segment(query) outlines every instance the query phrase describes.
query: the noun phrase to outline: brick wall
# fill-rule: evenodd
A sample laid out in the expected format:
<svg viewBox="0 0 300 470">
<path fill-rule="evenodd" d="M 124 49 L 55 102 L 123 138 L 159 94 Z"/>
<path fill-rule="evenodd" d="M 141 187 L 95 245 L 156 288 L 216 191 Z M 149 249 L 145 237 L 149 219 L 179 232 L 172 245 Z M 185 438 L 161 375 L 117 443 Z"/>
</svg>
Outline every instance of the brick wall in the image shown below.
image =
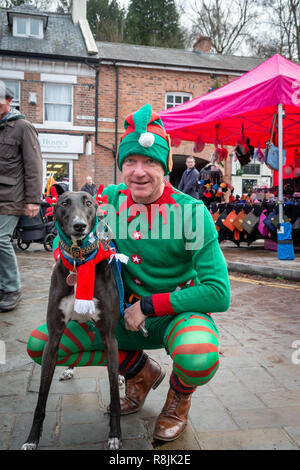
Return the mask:
<svg viewBox="0 0 300 470">
<path fill-rule="evenodd" d="M 208 92 L 214 81 L 209 74 L 120 66 L 118 70 L 119 77 L 117 134 L 115 125 L 116 111 L 116 68 L 111 65 L 100 65 L 99 69 L 98 124 L 98 145 L 96 145 L 95 136 L 92 136 L 93 155 L 80 155 L 78 161 L 74 161 L 73 170 L 73 189 L 78 191 L 85 182 L 87 174 L 93 177 L 94 183 L 107 185 L 115 182 L 119 183 L 122 179 L 120 172 L 116 167 L 113 152 L 124 130 L 123 124 L 126 116 L 149 102 L 155 112 L 165 109 L 165 97 L 166 93 L 178 92 L 189 93 L 195 98 Z M 79 77 L 73 88 L 73 126 L 95 127 L 95 81 L 93 77 Z M 24 79 L 21 83 L 21 110 L 31 122 L 43 124 L 43 84 L 40 80 L 40 74 L 25 72 Z M 193 152 L 193 142 L 182 142 L 179 147 L 173 147 L 173 155 L 181 158 L 181 169 L 186 155 L 195 155 L 199 166 L 209 159 L 214 146 L 206 145 L 201 155 Z M 46 132 L 91 135 L 91 131 L 68 131 L 63 129 L 47 130 Z M 237 77 L 231 76 L 218 76 L 218 80 L 222 86 Z M 29 92 L 36 92 L 37 104 L 29 104 Z M 231 170 L 227 164 L 225 168 L 226 180 L 229 181 Z M 39 132 L 45 132 L 42 128 Z M 176 163 L 173 170 L 176 171 Z"/>
<path fill-rule="evenodd" d="M 167 92 L 178 92 L 191 93 L 193 99 L 208 92 L 209 88 L 213 85 L 215 80 L 211 78 L 210 74 L 164 70 L 121 66 L 119 71 L 118 116 L 118 141 L 124 130 L 123 123 L 126 116 L 135 111 L 148 102 L 150 103 L 154 111 L 160 111 L 165 109 L 165 96 Z M 116 70 L 114 66 L 103 65 L 100 67 L 98 104 L 99 110 L 99 118 L 114 120 L 116 111 L 115 107 L 116 99 Z M 98 181 L 105 185 L 115 182 L 115 176 L 113 154 L 96 145 L 95 149 L 96 161 L 95 175 Z M 99 122 L 98 133 L 98 142 L 110 148 L 115 146 L 115 127 L 114 122 Z M 193 152 L 194 143 L 184 141 L 180 146 L 173 148 L 173 155 L 179 155 L 184 156 L 193 154 L 201 159 L 208 162 L 214 146 L 207 145 L 201 155 Z M 231 76 L 218 76 L 219 83 L 223 85 L 237 77 Z M 122 178 L 117 170 L 116 178 L 117 184 Z M 226 171 L 227 181 L 230 176 L 230 171 Z"/>
</svg>

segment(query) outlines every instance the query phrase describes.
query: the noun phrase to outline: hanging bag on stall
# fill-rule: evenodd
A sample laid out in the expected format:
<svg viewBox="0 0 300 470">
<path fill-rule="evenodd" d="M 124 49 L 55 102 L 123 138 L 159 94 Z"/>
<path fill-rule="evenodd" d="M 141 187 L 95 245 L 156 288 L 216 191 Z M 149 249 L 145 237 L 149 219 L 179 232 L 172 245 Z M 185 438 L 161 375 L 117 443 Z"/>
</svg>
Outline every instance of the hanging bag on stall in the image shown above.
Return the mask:
<svg viewBox="0 0 300 470">
<path fill-rule="evenodd" d="M 273 142 L 275 131 L 277 114 L 273 115 L 272 123 L 270 140 L 267 142 L 265 156 L 265 162 L 269 169 L 278 171 L 279 169 L 279 151 L 278 147 L 275 146 Z M 285 164 L 286 160 L 286 152 L 283 148 L 283 165 Z"/>
<path fill-rule="evenodd" d="M 233 222 L 237 215 L 235 211 L 236 210 L 232 210 L 227 216 L 225 220 L 223 221 L 223 225 L 231 231 L 234 231 L 235 229 L 235 225 L 234 227 Z"/>
<path fill-rule="evenodd" d="M 242 224 L 246 216 L 246 212 L 243 210 L 241 210 L 235 218 L 232 223 L 233 223 L 234 227 L 241 232 L 243 231 L 243 229 Z"/>
<path fill-rule="evenodd" d="M 262 222 L 266 219 L 267 215 L 267 209 L 263 210 L 260 216 L 258 224 L 258 230 L 263 237 L 267 237 L 268 235 L 269 230 L 268 227 Z"/>
<path fill-rule="evenodd" d="M 275 220 L 276 215 L 277 215 L 275 210 L 272 210 L 263 221 L 264 224 L 266 225 L 270 232 L 273 232 L 276 228 L 272 222 Z"/>
<path fill-rule="evenodd" d="M 241 135 L 239 140 L 236 146 L 234 151 L 237 158 L 241 165 L 242 166 L 243 166 L 249 163 L 254 154 L 254 149 L 250 144 L 250 143 L 249 139 L 245 137 L 244 132 L 244 127 L 242 123 L 241 131 Z"/>
<path fill-rule="evenodd" d="M 224 229 L 224 224 L 223 224 L 227 216 L 227 214 L 226 210 L 223 210 L 218 218 L 216 222 L 216 226 L 218 226 L 220 231 L 221 230 Z"/>
<path fill-rule="evenodd" d="M 259 221 L 259 217 L 255 215 L 253 211 L 252 211 L 247 214 L 242 223 L 242 228 L 249 234 L 251 234 L 257 225 Z"/>
</svg>

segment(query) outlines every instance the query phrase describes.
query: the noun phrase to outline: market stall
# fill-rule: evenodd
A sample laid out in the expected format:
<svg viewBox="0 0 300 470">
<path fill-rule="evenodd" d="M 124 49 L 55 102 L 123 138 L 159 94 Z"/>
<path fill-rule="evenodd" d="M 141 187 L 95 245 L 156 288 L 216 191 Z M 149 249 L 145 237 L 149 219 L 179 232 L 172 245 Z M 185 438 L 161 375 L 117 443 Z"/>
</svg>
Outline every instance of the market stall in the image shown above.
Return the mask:
<svg viewBox="0 0 300 470">
<path fill-rule="evenodd" d="M 300 149 L 300 66 L 276 54 L 249 72 L 226 85 L 205 95 L 159 113 L 164 125 L 172 140 L 184 140 L 197 142 L 211 143 L 215 145 L 215 151 L 211 158 L 218 162 L 230 157 L 224 151 L 224 146 L 228 145 L 233 146 L 235 150 L 233 158 L 237 158 L 243 166 L 251 161 L 254 157 L 266 162 L 272 169 L 278 172 L 278 197 L 279 226 L 281 231 L 284 222 L 283 215 L 284 198 L 283 193 L 284 166 L 289 164 L 286 151 L 290 149 L 295 153 L 295 149 Z M 299 167 L 293 167 L 294 172 L 300 172 L 300 160 Z"/>
</svg>

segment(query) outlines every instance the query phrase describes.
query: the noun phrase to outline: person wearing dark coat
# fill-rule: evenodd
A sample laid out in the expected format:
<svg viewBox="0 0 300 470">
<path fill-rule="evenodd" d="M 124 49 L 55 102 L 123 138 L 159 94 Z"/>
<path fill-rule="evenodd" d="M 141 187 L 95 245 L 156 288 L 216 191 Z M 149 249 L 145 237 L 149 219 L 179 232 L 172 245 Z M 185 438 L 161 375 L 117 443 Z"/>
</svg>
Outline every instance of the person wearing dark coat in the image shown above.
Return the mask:
<svg viewBox="0 0 300 470">
<path fill-rule="evenodd" d="M 178 188 L 181 191 L 197 199 L 199 199 L 198 185 L 199 173 L 195 166 L 195 161 L 194 157 L 190 156 L 186 158 L 186 164 L 187 168 L 184 172 L 181 178 Z"/>
<path fill-rule="evenodd" d="M 93 196 L 97 193 L 97 186 L 93 183 L 91 175 L 86 177 L 86 182 L 81 189 L 81 191 L 84 191 L 88 193 Z"/>
<path fill-rule="evenodd" d="M 21 300 L 21 282 L 19 269 L 15 252 L 11 241 L 13 233 L 21 215 L 25 215 L 31 219 L 39 213 L 42 193 L 42 156 L 37 132 L 34 126 L 18 111 L 11 107 L 14 94 L 0 79 L 0 312 L 7 312 L 13 310 Z"/>
</svg>

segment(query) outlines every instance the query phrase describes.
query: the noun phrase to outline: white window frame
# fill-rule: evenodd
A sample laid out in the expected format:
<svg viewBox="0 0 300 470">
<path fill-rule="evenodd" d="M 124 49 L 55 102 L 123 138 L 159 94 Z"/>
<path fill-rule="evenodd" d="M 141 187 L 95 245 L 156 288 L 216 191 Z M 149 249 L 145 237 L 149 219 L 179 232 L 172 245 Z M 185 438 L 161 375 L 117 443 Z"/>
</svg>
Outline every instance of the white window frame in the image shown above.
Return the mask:
<svg viewBox="0 0 300 470">
<path fill-rule="evenodd" d="M 190 101 L 193 97 L 191 93 L 183 92 L 166 92 L 165 97 L 165 109 L 169 109 L 183 103 L 187 101 Z M 175 104 L 175 98 L 174 101 L 174 105 L 169 107 L 170 103 L 168 103 L 167 98 L 170 96 L 177 97 L 181 97 L 181 103 L 179 103 Z M 183 98 L 188 98 L 188 100 L 183 101 Z"/>
<path fill-rule="evenodd" d="M 25 37 L 30 38 L 43 39 L 43 20 L 37 18 L 31 17 L 25 17 L 20 15 L 20 16 L 17 15 L 13 17 L 13 36 L 18 37 Z M 26 33 L 24 34 L 18 33 L 17 27 L 18 19 L 22 19 L 26 21 Z M 38 21 L 39 27 L 39 32 L 36 36 L 36 34 L 30 34 L 30 21 L 33 20 Z"/>
<path fill-rule="evenodd" d="M 61 128 L 61 126 L 64 126 L 64 128 L 73 126 L 73 122 L 74 102 L 74 92 L 72 84 L 66 83 L 49 82 L 45 82 L 43 88 L 43 123 L 54 128 Z M 71 106 L 71 120 L 69 121 L 54 121 L 46 120 L 45 117 L 45 107 L 47 103 L 46 102 L 45 97 L 45 91 L 47 84 L 52 85 L 69 85 L 71 88 L 71 104 L 66 102 L 65 105 Z M 49 104 L 63 104 L 65 103 L 48 103 Z"/>
</svg>

